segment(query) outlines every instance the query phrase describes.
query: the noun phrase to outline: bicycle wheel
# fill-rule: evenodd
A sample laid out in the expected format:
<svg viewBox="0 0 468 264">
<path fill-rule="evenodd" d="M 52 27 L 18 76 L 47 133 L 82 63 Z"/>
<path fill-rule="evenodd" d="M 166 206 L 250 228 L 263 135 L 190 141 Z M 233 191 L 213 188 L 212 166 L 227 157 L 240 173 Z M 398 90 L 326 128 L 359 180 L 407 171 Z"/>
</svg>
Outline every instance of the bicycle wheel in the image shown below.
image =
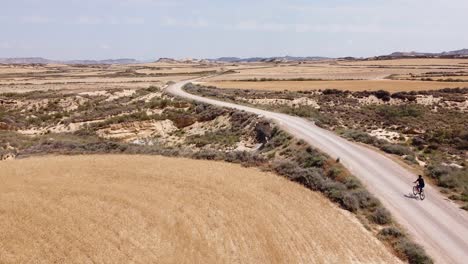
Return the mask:
<svg viewBox="0 0 468 264">
<path fill-rule="evenodd" d="M 415 186 L 413 188 L 413 195 L 416 195 L 414 196 L 418 195 L 418 188 L 419 187 Z"/>
<path fill-rule="evenodd" d="M 424 200 L 425 198 L 425 193 L 426 192 L 422 191 L 421 192 L 419 195 L 421 200 Z"/>
</svg>

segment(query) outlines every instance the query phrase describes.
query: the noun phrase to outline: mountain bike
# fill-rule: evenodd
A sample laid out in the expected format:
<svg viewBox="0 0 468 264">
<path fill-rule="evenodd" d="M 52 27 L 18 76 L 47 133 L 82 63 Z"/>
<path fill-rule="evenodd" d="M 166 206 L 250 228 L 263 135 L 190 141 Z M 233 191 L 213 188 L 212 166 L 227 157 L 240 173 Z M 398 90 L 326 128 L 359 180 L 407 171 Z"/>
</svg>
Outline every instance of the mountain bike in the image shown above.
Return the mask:
<svg viewBox="0 0 468 264">
<path fill-rule="evenodd" d="M 424 200 L 425 198 L 424 188 L 420 189 L 422 190 L 419 189 L 418 185 L 417 185 L 413 187 L 413 194 L 416 196 L 420 195 L 419 196 L 420 200 Z"/>
</svg>

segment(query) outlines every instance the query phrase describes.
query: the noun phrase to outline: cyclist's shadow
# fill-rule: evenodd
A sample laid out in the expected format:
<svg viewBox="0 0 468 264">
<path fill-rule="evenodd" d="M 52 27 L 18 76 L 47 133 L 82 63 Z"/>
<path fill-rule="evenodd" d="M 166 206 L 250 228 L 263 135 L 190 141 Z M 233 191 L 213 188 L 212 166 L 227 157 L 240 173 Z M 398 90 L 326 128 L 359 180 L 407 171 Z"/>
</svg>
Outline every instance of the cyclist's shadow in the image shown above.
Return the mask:
<svg viewBox="0 0 468 264">
<path fill-rule="evenodd" d="M 418 196 L 411 193 L 407 194 L 404 194 L 404 197 L 411 199 L 418 199 Z"/>
</svg>

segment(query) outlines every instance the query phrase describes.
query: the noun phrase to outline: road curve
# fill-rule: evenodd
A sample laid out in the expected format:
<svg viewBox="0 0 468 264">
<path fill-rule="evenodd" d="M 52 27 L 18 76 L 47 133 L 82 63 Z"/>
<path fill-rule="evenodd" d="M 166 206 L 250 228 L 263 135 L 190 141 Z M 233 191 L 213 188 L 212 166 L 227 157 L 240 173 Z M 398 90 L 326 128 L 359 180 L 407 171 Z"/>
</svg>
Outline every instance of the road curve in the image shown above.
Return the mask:
<svg viewBox="0 0 468 264">
<path fill-rule="evenodd" d="M 411 198 L 412 184 L 416 176 L 391 159 L 375 151 L 344 139 L 329 131 L 318 127 L 311 122 L 301 118 L 221 101 L 194 95 L 183 91 L 182 87 L 191 80 L 176 83 L 167 87 L 166 91 L 172 95 L 222 107 L 233 108 L 260 115 L 272 120 L 289 133 L 326 153 L 334 159 L 339 157 L 342 164 L 365 184 L 369 191 L 375 195 L 393 215 L 398 222 L 406 228 L 416 241 L 423 246 L 436 263 L 468 263 L 468 213 L 462 210 L 455 204 L 443 196 L 433 187 L 429 185 L 425 188 L 427 198 L 423 201 Z"/>
</svg>

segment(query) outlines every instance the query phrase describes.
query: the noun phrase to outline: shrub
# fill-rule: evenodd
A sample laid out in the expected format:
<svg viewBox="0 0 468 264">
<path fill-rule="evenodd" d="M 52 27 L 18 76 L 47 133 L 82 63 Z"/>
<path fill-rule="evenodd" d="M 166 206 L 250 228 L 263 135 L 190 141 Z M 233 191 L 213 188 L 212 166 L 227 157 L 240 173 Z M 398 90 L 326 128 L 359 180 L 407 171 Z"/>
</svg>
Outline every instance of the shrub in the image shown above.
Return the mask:
<svg viewBox="0 0 468 264">
<path fill-rule="evenodd" d="M 153 98 L 148 104 L 147 102 L 147 107 L 151 109 L 163 109 L 167 107 L 171 103 L 170 100 L 166 99 L 158 98 Z"/>
<path fill-rule="evenodd" d="M 296 153 L 296 160 L 299 164 L 301 166 L 305 168 L 318 167 L 322 167 L 325 161 L 325 157 L 321 154 L 319 153 L 315 150 L 311 151 L 304 151 L 300 153 L 302 154 L 297 155 Z"/>
<path fill-rule="evenodd" d="M 186 114 L 169 114 L 168 117 L 171 121 L 173 121 L 175 126 L 180 129 L 191 125 L 195 123 L 196 121 L 196 120 L 193 116 Z"/>
<path fill-rule="evenodd" d="M 356 197 L 350 194 L 346 194 L 343 196 L 342 203 L 343 208 L 347 210 L 352 212 L 356 212 L 359 208 L 359 202 Z"/>
<path fill-rule="evenodd" d="M 258 123 L 257 123 L 255 127 L 256 138 L 257 142 L 259 142 L 263 144 L 267 142 L 271 138 L 272 134 L 272 129 L 269 122 L 267 121 L 263 121 Z"/>
<path fill-rule="evenodd" d="M 156 86 L 151 86 L 146 89 L 145 90 L 149 92 L 154 92 L 152 93 L 160 91 L 160 88 Z"/>
<path fill-rule="evenodd" d="M 408 147 L 400 145 L 392 144 L 386 144 L 382 146 L 381 145 L 381 149 L 386 152 L 392 154 L 401 155 L 399 156 L 408 155 L 412 153 L 412 152 Z"/>
<path fill-rule="evenodd" d="M 396 121 L 403 118 L 412 117 L 414 118 L 422 116 L 424 113 L 423 109 L 421 106 L 413 105 L 401 105 L 397 106 L 385 105 L 381 105 L 376 107 L 376 111 L 378 115 L 380 115 L 383 119 L 387 119 L 392 121 Z"/>
<path fill-rule="evenodd" d="M 187 137 L 186 144 L 193 144 L 199 148 L 212 144 L 216 144 L 229 147 L 233 146 L 240 141 L 240 136 L 236 134 L 231 131 L 225 130 L 220 131 L 212 132 L 207 132 L 202 135 L 194 135 Z"/>
<path fill-rule="evenodd" d="M 368 192 L 368 191 L 364 189 L 360 189 L 358 190 L 353 192 L 352 195 L 356 197 L 356 198 L 359 203 L 360 208 L 364 208 L 362 209 L 368 208 L 372 208 L 378 205 L 379 205 L 379 201 Z"/>
<path fill-rule="evenodd" d="M 412 140 L 412 145 L 417 146 L 421 146 L 426 144 L 425 140 L 423 138 L 419 137 L 414 137 Z"/>
<path fill-rule="evenodd" d="M 385 102 L 390 101 L 391 97 L 390 98 L 390 93 L 387 91 L 381 90 L 379 90 L 372 93 L 379 99 L 383 100 Z"/>
<path fill-rule="evenodd" d="M 264 151 L 268 151 L 279 147 L 288 145 L 289 141 L 291 140 L 291 136 L 282 131 L 279 131 L 275 126 L 272 130 L 271 135 L 271 139 L 264 145 L 262 150 Z"/>
<path fill-rule="evenodd" d="M 344 181 L 345 186 L 350 190 L 356 189 L 360 187 L 361 187 L 361 183 L 356 178 L 352 177 L 346 177 Z"/>
<path fill-rule="evenodd" d="M 332 179 L 334 180 L 338 179 L 337 178 L 342 172 L 341 168 L 340 168 L 336 166 L 335 166 L 331 168 L 327 171 L 327 176 Z"/>
<path fill-rule="evenodd" d="M 404 234 L 398 229 L 394 227 L 385 227 L 387 228 L 383 228 L 378 234 L 379 237 L 383 239 L 394 238 L 398 238 L 404 236 Z"/>
<path fill-rule="evenodd" d="M 345 191 L 346 193 L 346 188 L 344 184 L 327 179 L 325 181 L 324 179 L 324 184 L 322 185 L 320 190 L 329 198 L 333 201 L 342 204 L 342 203 L 344 196 Z"/>
<path fill-rule="evenodd" d="M 429 176 L 437 180 L 440 180 L 441 177 L 449 174 L 451 170 L 452 169 L 447 166 L 437 165 L 432 165 L 428 167 Z"/>
<path fill-rule="evenodd" d="M 457 169 L 453 168 L 447 175 L 444 175 L 440 178 L 439 183 L 440 186 L 455 189 L 464 189 L 468 188 L 468 169 Z"/>
<path fill-rule="evenodd" d="M 372 219 L 374 223 L 381 225 L 389 224 L 392 221 L 390 213 L 383 207 L 378 207 L 372 215 Z"/>
<path fill-rule="evenodd" d="M 323 172 L 319 169 L 315 168 L 301 168 L 295 161 L 286 160 L 273 164 L 273 168 L 275 172 L 303 185 L 313 190 L 317 190 L 321 191 L 325 189 L 324 187 L 326 181 L 322 175 Z"/>
<path fill-rule="evenodd" d="M 225 109 L 204 104 L 197 104 L 194 109 L 194 110 L 198 117 L 197 118 L 197 122 L 202 122 L 211 121 L 218 117 L 223 115 L 227 113 Z"/>
<path fill-rule="evenodd" d="M 244 166 L 259 166 L 264 163 L 266 162 L 265 158 L 262 156 L 256 153 L 244 151 L 233 151 L 235 152 L 230 152 L 226 154 L 225 155 L 225 161 L 242 164 Z"/>
<path fill-rule="evenodd" d="M 192 155 L 192 158 L 204 160 L 222 160 L 223 158 L 223 154 L 218 151 L 213 150 L 209 149 L 210 150 L 202 150 L 197 152 Z"/>
<path fill-rule="evenodd" d="M 433 262 L 430 257 L 428 257 L 424 249 L 418 245 L 410 241 L 406 238 L 403 238 L 399 240 L 395 246 L 397 251 L 405 256 L 410 264 L 429 264 L 433 263 Z"/>
<path fill-rule="evenodd" d="M 376 141 L 374 137 L 365 132 L 357 130 L 346 130 L 343 134 L 343 136 L 354 140 L 358 142 L 360 142 L 368 144 L 372 144 Z"/>
</svg>

